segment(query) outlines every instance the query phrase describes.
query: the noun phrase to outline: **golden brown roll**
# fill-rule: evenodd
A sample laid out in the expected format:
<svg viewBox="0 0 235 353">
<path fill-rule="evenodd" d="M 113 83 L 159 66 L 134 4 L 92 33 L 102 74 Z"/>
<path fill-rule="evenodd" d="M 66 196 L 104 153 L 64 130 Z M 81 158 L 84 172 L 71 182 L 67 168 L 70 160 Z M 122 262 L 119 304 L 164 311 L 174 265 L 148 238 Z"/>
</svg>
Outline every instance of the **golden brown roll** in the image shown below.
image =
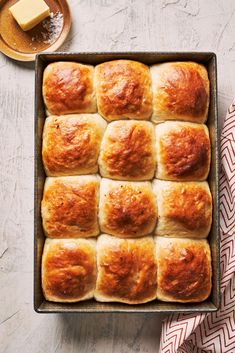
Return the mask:
<svg viewBox="0 0 235 353">
<path fill-rule="evenodd" d="M 99 160 L 100 174 L 104 177 L 123 180 L 147 180 L 152 178 L 154 174 L 156 161 L 155 140 L 153 125 L 150 122 L 130 120 L 132 121 L 116 121 L 109 124 L 105 132 L 101 145 L 101 150 Z"/>
<path fill-rule="evenodd" d="M 41 208 L 42 218 L 45 235 L 51 238 L 66 238 L 89 237 L 99 235 L 98 218 L 98 214 L 99 180 L 98 176 L 90 175 L 85 176 L 51 177 L 47 178 L 45 183 L 42 203 Z"/>
<path fill-rule="evenodd" d="M 127 60 L 115 60 L 113 61 L 105 62 L 95 67 L 95 82 L 97 98 L 98 111 L 103 117 L 109 121 L 128 118 L 131 119 L 140 119 L 145 120 L 150 118 L 152 111 L 152 101 L 151 82 L 149 68 L 145 65 L 139 62 Z"/>
<path fill-rule="evenodd" d="M 179 302 L 185 303 L 190 302 L 200 302 L 206 300 L 210 294 L 212 283 L 212 274 L 210 248 L 208 242 L 205 240 L 156 237 L 156 248 L 158 273 L 157 288 L 157 298 L 162 301 Z"/>
<path fill-rule="evenodd" d="M 170 62 L 153 65 L 150 69 L 152 81 L 153 99 L 153 110 L 152 121 L 156 122 L 167 120 L 181 120 L 199 123 L 203 123 L 207 120 L 209 101 L 209 82 L 207 70 L 203 65 L 192 62 Z"/>
<path fill-rule="evenodd" d="M 45 171 L 48 176 L 52 176 L 75 175 L 96 173 L 98 170 L 98 158 L 101 140 L 107 125 L 106 121 L 97 114 L 81 114 L 77 115 L 58 116 L 50 116 L 45 121 L 43 135 L 42 155 Z"/>
<path fill-rule="evenodd" d="M 95 293 L 95 300 L 103 302 L 121 302 L 129 304 L 141 304 L 155 299 L 157 288 L 157 272 L 154 242 L 152 237 L 146 237 L 135 239 L 121 239 L 106 235 L 102 235 L 98 238 L 97 245 L 97 265 L 98 274 Z"/>
<path fill-rule="evenodd" d="M 45 298 L 47 300 L 55 302 L 76 302 L 92 298 L 94 293 L 96 282 L 96 241 L 92 239 L 46 239 L 42 259 L 42 287 Z"/>
<path fill-rule="evenodd" d="M 204 238 L 208 236 L 211 227 L 212 217 L 212 199 L 209 187 L 207 182 L 178 182 L 154 180 L 153 185 L 153 190 L 156 196 L 158 212 L 158 217 L 159 217 L 156 229 L 156 235 L 163 236 L 195 238 Z"/>
<path fill-rule="evenodd" d="M 157 164 L 156 176 L 158 179 L 178 181 L 192 181 L 194 180 L 198 181 L 205 180 L 207 177 L 209 172 L 211 155 L 209 134 L 207 126 L 203 124 L 197 124 L 186 122 L 174 122 L 171 121 L 156 125 L 156 136 Z"/>
<path fill-rule="evenodd" d="M 94 67 L 90 65 L 85 65 L 73 62 L 56 62 L 48 65 L 44 71 L 43 80 L 43 96 L 47 111 L 53 115 L 59 115 L 75 113 L 93 113 L 97 111 L 95 93 L 93 80 L 94 72 Z"/>
<path fill-rule="evenodd" d="M 146 235 L 151 233 L 156 225 L 157 213 L 156 202 L 150 182 L 115 181 L 108 179 L 102 179 L 100 189 L 99 216 L 99 220 L 101 231 L 119 237 L 136 237 Z"/>
</svg>

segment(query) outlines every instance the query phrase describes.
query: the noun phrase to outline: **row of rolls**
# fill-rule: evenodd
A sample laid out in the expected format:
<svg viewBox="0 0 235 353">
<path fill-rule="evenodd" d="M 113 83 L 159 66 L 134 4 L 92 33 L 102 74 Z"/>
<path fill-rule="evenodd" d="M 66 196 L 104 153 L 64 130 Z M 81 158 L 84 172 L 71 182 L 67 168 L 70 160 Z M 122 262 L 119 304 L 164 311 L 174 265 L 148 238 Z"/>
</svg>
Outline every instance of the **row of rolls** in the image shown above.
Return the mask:
<svg viewBox="0 0 235 353">
<path fill-rule="evenodd" d="M 211 261 L 209 243 L 204 239 L 184 239 L 148 236 L 134 239 L 123 239 L 104 234 L 95 239 L 84 239 L 80 238 L 74 239 L 46 239 L 42 259 L 42 287 L 45 298 L 50 301 L 71 303 L 94 298 L 100 302 L 119 302 L 129 304 L 143 304 L 157 299 L 162 301 L 188 303 L 203 301 L 208 298 L 211 290 Z"/>
<path fill-rule="evenodd" d="M 92 174 L 98 172 L 103 177 L 119 180 L 128 180 L 132 181 L 151 180 L 155 177 L 162 180 L 183 181 L 197 181 L 206 180 L 210 169 L 211 153 L 210 139 L 207 125 L 178 121 L 168 121 L 155 125 L 151 122 L 131 120 L 115 121 L 107 124 L 104 119 L 97 114 L 73 114 L 62 116 L 50 116 L 46 118 L 43 133 L 42 155 L 44 166 L 47 176 L 59 176 Z"/>
<path fill-rule="evenodd" d="M 108 121 L 127 119 L 151 120 L 155 122 L 166 120 L 180 120 L 201 123 L 205 123 L 208 114 L 210 85 L 207 71 L 204 65 L 194 62 L 170 62 L 160 63 L 149 66 L 133 60 L 115 60 L 105 62 L 95 66 L 73 62 L 53 62 L 44 69 L 42 91 L 47 115 L 60 115 L 78 113 L 98 113 Z"/>
<path fill-rule="evenodd" d="M 128 304 L 140 304 L 155 300 L 186 303 L 203 301 L 210 295 L 212 283 L 211 255 L 207 238 L 212 224 L 212 197 L 206 180 L 210 171 L 211 151 L 209 132 L 205 123 L 208 115 L 209 97 L 209 82 L 206 68 L 201 64 L 190 62 L 173 62 L 157 64 L 150 67 L 136 61 L 124 60 L 114 60 L 94 66 L 71 62 L 57 62 L 49 64 L 44 70 L 42 91 L 47 115 L 44 125 L 42 147 L 42 158 L 46 176 L 41 207 L 43 229 L 46 237 L 42 259 L 42 287 L 45 298 L 50 301 L 63 302 L 76 302 L 93 298 L 101 302 L 120 302 Z"/>
<path fill-rule="evenodd" d="M 45 182 L 41 207 L 42 219 L 45 235 L 50 238 L 61 238 L 94 237 L 103 232 L 120 238 L 145 236 L 153 233 L 159 236 L 198 238 L 206 238 L 210 231 L 212 219 L 212 199 L 209 187 L 207 182 L 179 182 L 165 181 L 154 179 L 152 183 L 148 181 L 137 182 L 133 181 L 118 181 L 105 178 L 101 178 L 97 175 L 83 175 L 84 176 L 48 177 Z"/>
</svg>

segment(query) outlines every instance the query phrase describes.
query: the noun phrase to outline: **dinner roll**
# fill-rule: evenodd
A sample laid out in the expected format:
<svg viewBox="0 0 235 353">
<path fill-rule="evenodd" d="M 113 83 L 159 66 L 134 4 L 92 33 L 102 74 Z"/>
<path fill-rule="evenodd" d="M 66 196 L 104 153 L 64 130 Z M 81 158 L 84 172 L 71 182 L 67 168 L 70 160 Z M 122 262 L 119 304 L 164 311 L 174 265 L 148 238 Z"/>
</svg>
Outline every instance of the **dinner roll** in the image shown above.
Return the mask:
<svg viewBox="0 0 235 353">
<path fill-rule="evenodd" d="M 154 130 L 153 126 L 150 122 L 130 120 L 132 121 L 116 121 L 109 124 L 105 132 L 101 145 L 101 150 L 99 160 L 100 174 L 104 177 L 123 180 L 146 180 L 151 179 L 154 175 L 156 159 L 155 142 Z"/>
<path fill-rule="evenodd" d="M 153 99 L 153 111 L 152 120 L 157 123 L 157 122 L 167 120 L 180 120 L 189 121 L 197 123 L 203 123 L 207 120 L 209 101 L 209 82 L 207 70 L 203 65 L 192 62 L 170 62 L 153 65 L 150 69 L 152 81 Z"/>
<path fill-rule="evenodd" d="M 45 171 L 48 176 L 52 176 L 75 175 L 96 173 L 98 170 L 98 157 L 101 140 L 107 125 L 106 121 L 97 114 L 83 114 L 77 115 L 56 116 L 50 116 L 45 121 L 43 135 L 42 154 Z"/>
<path fill-rule="evenodd" d="M 71 238 L 95 236 L 99 234 L 98 219 L 97 220 L 99 185 L 99 177 L 92 175 L 88 175 L 84 176 L 52 177 L 47 178 L 45 183 L 42 203 L 41 208 L 42 218 L 45 235 L 51 238 Z"/>
<path fill-rule="evenodd" d="M 92 239 L 46 239 L 43 252 L 42 261 L 42 287 L 45 299 L 54 302 L 75 302 L 92 298 L 93 296 L 96 283 L 96 241 Z"/>
<path fill-rule="evenodd" d="M 121 302 L 129 304 L 141 304 L 155 299 L 157 288 L 157 271 L 155 253 L 154 242 L 152 237 L 144 237 L 136 239 L 121 239 L 106 235 L 102 235 L 98 238 L 97 245 L 97 260 L 98 274 L 95 293 L 95 299 L 102 302 Z"/>
<path fill-rule="evenodd" d="M 160 179 L 180 181 L 191 181 L 195 180 L 198 181 L 205 180 L 208 175 L 210 167 L 210 161 L 211 155 L 209 134 L 207 126 L 202 124 L 197 124 L 186 122 L 174 122 L 171 121 L 156 125 L 156 136 L 157 164 L 156 178 Z"/>
<path fill-rule="evenodd" d="M 157 235 L 162 236 L 197 238 L 204 238 L 208 236 L 210 230 L 212 219 L 212 199 L 209 187 L 207 182 L 178 182 L 154 180 L 153 185 L 153 189 L 157 199 L 158 215 L 159 219 L 155 231 Z"/>
<path fill-rule="evenodd" d="M 56 62 L 48 65 L 44 71 L 43 78 L 43 96 L 47 111 L 47 113 L 55 115 L 60 115 L 74 113 L 93 113 L 97 111 L 95 93 L 93 81 L 94 69 L 92 65 L 85 65 L 73 62 Z"/>
<path fill-rule="evenodd" d="M 157 289 L 157 298 L 162 301 L 187 303 L 188 302 L 200 302 L 206 300 L 210 294 L 212 283 L 212 274 L 210 248 L 208 242 L 204 239 L 188 239 L 172 238 L 156 237 L 156 248 L 158 272 Z"/>
<path fill-rule="evenodd" d="M 115 60 L 113 61 L 105 62 L 95 67 L 95 82 L 97 98 L 98 111 L 103 117 L 109 121 L 128 118 L 131 119 L 140 119 L 144 120 L 150 118 L 152 111 L 152 101 L 151 82 L 149 68 L 145 65 L 139 62 L 127 60 Z"/>
<path fill-rule="evenodd" d="M 99 219 L 101 231 L 119 237 L 136 237 L 146 235 L 151 233 L 155 227 L 157 215 L 156 201 L 152 190 L 151 183 L 147 181 L 143 182 L 115 181 L 108 179 L 102 179 L 100 189 L 99 215 Z"/>
</svg>

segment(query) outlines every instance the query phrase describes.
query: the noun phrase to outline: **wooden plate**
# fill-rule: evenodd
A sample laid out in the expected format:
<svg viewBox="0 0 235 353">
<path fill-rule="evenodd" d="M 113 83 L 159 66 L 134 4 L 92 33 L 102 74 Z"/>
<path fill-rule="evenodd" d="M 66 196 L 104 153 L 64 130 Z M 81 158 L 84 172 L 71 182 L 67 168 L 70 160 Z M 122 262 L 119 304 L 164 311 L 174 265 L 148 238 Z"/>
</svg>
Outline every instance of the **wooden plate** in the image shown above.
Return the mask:
<svg viewBox="0 0 235 353">
<path fill-rule="evenodd" d="M 11 58 L 21 61 L 34 61 L 37 53 L 39 53 L 50 50 L 50 52 L 57 50 L 64 42 L 70 30 L 71 24 L 71 15 L 69 6 L 66 0 L 44 0 L 50 8 L 51 16 L 47 18 L 31 30 L 24 32 L 20 27 L 11 14 L 9 8 L 19 0 L 0 0 L 0 51 Z"/>
</svg>

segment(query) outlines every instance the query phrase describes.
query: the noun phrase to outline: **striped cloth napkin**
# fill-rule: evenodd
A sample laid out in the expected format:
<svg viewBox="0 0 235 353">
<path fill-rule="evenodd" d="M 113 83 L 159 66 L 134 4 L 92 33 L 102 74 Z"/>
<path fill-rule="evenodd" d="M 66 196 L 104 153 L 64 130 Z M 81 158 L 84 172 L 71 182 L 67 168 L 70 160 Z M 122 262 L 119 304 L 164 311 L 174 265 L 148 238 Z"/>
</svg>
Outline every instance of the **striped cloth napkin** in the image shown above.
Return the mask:
<svg viewBox="0 0 235 353">
<path fill-rule="evenodd" d="M 221 136 L 221 161 L 220 188 L 220 221 L 221 243 L 221 307 L 218 312 L 205 314 L 173 314 L 169 316 L 163 321 L 160 348 L 160 353 L 235 353 L 235 100 L 228 110 L 225 120 Z"/>
</svg>

